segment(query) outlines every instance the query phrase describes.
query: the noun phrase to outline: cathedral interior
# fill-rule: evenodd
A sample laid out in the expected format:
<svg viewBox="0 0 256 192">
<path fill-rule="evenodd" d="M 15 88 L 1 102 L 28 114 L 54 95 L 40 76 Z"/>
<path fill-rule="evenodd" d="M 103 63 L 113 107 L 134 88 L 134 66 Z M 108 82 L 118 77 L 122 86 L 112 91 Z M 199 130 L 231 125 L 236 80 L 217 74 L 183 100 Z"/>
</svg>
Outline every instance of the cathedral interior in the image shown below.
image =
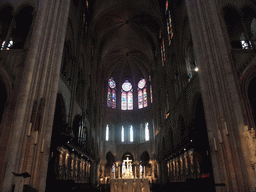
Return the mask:
<svg viewBox="0 0 256 192">
<path fill-rule="evenodd" d="M 0 192 L 73 191 L 149 192 L 160 191 L 216 191 L 249 192 L 256 191 L 256 139 L 255 135 L 256 115 L 256 75 L 256 2 L 251 0 L 96 0 L 1 0 L 0 5 L 0 92 L 2 98 L 0 102 Z M 133 187 L 131 191 L 127 183 L 130 178 Z"/>
</svg>

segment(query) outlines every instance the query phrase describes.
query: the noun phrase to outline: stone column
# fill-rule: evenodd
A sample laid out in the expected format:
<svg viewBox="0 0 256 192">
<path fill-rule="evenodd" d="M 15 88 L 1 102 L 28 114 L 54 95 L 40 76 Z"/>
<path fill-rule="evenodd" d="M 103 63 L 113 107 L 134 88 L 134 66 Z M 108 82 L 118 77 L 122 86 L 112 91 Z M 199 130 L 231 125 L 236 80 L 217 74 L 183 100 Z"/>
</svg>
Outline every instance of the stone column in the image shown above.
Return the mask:
<svg viewBox="0 0 256 192">
<path fill-rule="evenodd" d="M 160 174 L 160 169 L 159 162 L 157 162 L 156 165 L 156 169 L 157 171 L 156 172 L 158 180 L 158 184 L 160 181 L 160 177 L 161 179 Z"/>
<path fill-rule="evenodd" d="M 155 168 L 155 161 L 151 161 L 152 171 L 151 176 L 152 174 L 152 179 L 154 182 L 156 178 L 155 177 L 155 172 L 154 174 Z"/>
<path fill-rule="evenodd" d="M 12 100 L 15 101 L 15 106 L 12 110 L 13 117 L 6 127 L 11 130 L 8 146 L 2 143 L 7 141 L 0 140 L 1 152 L 5 155 L 4 164 L 0 164 L 0 191 L 11 191 L 13 178 L 12 172 L 20 173 L 25 170 L 31 174 L 30 182 L 32 186 L 40 191 L 44 191 L 46 178 L 49 154 L 49 150 L 55 106 L 62 55 L 63 48 L 67 24 L 67 19 L 69 11 L 70 0 L 65 1 L 54 1 L 46 0 L 38 2 L 39 6 L 36 12 L 32 35 L 30 41 L 30 46 L 27 52 L 24 64 L 24 71 L 20 70 L 23 73 L 18 84 L 14 88 L 14 92 Z M 38 102 L 36 114 L 40 123 L 33 121 L 32 127 L 30 125 L 32 109 L 36 100 Z M 31 137 L 26 137 L 30 127 L 31 129 Z"/>
<path fill-rule="evenodd" d="M 146 177 L 146 166 L 143 166 L 143 179 L 147 178 Z"/>
<path fill-rule="evenodd" d="M 218 0 L 185 0 L 187 9 L 192 36 L 195 55 L 199 68 L 199 76 L 207 126 L 211 157 L 213 166 L 214 177 L 215 183 L 226 183 L 225 191 L 253 191 L 253 188 L 256 187 L 256 177 L 250 162 L 250 152 L 247 144 L 243 137 L 245 122 L 243 115 L 244 101 L 241 93 L 237 75 L 235 72 L 234 66 L 229 47 L 230 43 L 227 35 L 224 30 L 226 27 L 222 17 L 218 8 Z M 221 187 L 216 187 L 217 191 L 221 191 Z"/>
<path fill-rule="evenodd" d="M 135 166 L 134 175 L 135 178 L 140 178 L 139 174 L 138 173 L 140 169 L 139 166 L 139 162 L 138 161 L 134 161 L 134 168 Z"/>
</svg>

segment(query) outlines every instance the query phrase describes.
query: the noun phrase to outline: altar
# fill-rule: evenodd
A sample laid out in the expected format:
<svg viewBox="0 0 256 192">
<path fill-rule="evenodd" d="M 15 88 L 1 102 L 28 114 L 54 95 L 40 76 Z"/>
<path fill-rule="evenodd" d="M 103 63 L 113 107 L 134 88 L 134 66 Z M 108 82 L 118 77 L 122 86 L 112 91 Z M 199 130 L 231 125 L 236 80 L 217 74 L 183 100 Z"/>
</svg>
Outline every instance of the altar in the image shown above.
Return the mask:
<svg viewBox="0 0 256 192">
<path fill-rule="evenodd" d="M 110 182 L 110 191 L 113 192 L 150 192 L 149 181 L 148 179 L 111 179 Z"/>
<path fill-rule="evenodd" d="M 132 161 L 127 158 L 128 159 L 123 161 L 126 162 L 127 162 L 126 169 L 124 173 L 122 175 L 122 179 L 119 177 L 118 179 L 114 179 L 116 178 L 110 180 L 110 191 L 113 192 L 150 192 L 149 181 L 148 179 L 137 179 L 136 176 L 134 177 L 131 167 L 131 163 Z"/>
</svg>

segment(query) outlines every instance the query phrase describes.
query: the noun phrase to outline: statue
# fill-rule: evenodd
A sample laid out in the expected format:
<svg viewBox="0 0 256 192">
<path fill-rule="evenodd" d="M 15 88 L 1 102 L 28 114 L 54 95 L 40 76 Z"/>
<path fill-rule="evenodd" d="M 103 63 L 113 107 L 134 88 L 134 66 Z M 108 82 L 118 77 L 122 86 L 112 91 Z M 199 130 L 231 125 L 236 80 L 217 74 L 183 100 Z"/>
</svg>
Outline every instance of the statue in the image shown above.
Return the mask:
<svg viewBox="0 0 256 192">
<path fill-rule="evenodd" d="M 127 164 L 125 172 L 123 173 L 122 178 L 129 179 L 133 179 L 134 177 L 132 172 L 131 165 L 132 160 L 129 160 L 127 156 L 127 160 L 125 160 L 123 161 L 128 163 Z"/>
</svg>

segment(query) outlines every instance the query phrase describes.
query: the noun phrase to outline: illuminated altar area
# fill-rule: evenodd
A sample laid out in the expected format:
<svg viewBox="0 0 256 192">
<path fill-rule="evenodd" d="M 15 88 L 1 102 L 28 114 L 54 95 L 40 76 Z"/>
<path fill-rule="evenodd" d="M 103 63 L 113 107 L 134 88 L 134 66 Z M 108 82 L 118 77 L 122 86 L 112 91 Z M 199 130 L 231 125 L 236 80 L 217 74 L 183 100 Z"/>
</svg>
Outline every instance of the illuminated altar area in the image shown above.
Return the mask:
<svg viewBox="0 0 256 192">
<path fill-rule="evenodd" d="M 128 156 L 127 159 L 122 161 L 124 162 L 122 164 L 122 169 L 124 173 L 122 174 L 122 178 L 116 179 L 115 178 L 110 180 L 110 191 L 113 192 L 150 192 L 149 181 L 148 179 L 137 179 L 135 175 L 135 179 L 134 177 L 132 169 L 132 160 L 129 160 Z M 140 176 L 141 178 L 141 173 Z"/>
</svg>

